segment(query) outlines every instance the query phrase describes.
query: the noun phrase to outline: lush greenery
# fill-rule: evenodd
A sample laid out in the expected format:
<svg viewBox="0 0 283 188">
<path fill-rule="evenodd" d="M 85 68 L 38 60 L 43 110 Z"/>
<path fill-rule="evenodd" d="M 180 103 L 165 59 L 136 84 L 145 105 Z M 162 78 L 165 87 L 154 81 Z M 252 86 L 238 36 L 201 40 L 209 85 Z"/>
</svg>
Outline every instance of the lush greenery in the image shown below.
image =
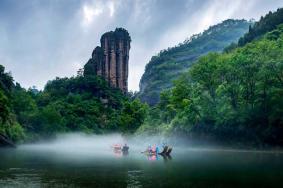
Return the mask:
<svg viewBox="0 0 283 188">
<path fill-rule="evenodd" d="M 238 44 L 232 43 L 226 50 L 228 51 L 238 46 L 243 46 L 248 43 L 254 40 L 261 38 L 266 33 L 276 29 L 278 25 L 282 24 L 283 22 L 283 8 L 280 8 L 276 10 L 278 11 L 272 12 L 270 11 L 269 13 L 264 16 L 261 17 L 259 21 L 252 25 L 250 25 L 249 30 L 244 36 L 239 39 Z"/>
<path fill-rule="evenodd" d="M 174 82 L 174 87 L 162 93 L 160 103 L 152 109 L 146 124 L 140 128 L 140 131 L 145 131 L 154 132 L 162 130 L 170 130 L 170 132 L 185 132 L 191 135 L 195 135 L 208 137 L 212 137 L 223 142 L 240 141 L 250 141 L 253 143 L 283 144 L 283 70 L 283 25 L 279 25 L 277 29 L 265 35 L 261 40 L 257 40 L 250 43 L 241 48 L 237 48 L 229 53 L 217 54 L 219 53 L 211 53 L 199 59 L 197 63 L 190 68 L 191 69 Z"/>
<path fill-rule="evenodd" d="M 1 133 L 8 136 L 16 141 L 26 139 L 36 139 L 42 137 L 49 137 L 57 133 L 75 131 L 81 131 L 89 133 L 100 133 L 116 131 L 123 132 L 133 132 L 143 123 L 147 110 L 147 106 L 129 96 L 124 95 L 120 90 L 109 87 L 107 83 L 101 78 L 94 76 L 78 76 L 70 78 L 57 78 L 47 83 L 44 90 L 40 92 L 34 89 L 30 89 L 27 91 L 18 84 L 14 85 L 10 74 L 4 72 L 4 67 L 1 66 L 1 87 L 0 91 L 1 115 L 0 129 Z"/>
<path fill-rule="evenodd" d="M 219 52 L 221 51 L 232 42 L 237 41 L 244 33 L 248 31 L 249 26 L 251 23 L 244 20 L 227 20 L 219 24 L 212 26 L 208 29 L 202 33 L 193 36 L 189 39 L 175 47 L 164 50 L 160 52 L 157 56 L 153 56 L 150 61 L 146 66 L 145 71 L 140 82 L 140 92 L 139 97 L 142 101 L 146 102 L 151 105 L 156 104 L 159 100 L 159 96 L 161 91 L 168 88 L 172 87 L 172 81 L 178 78 L 181 72 L 183 72 L 193 64 L 199 57 L 208 53 L 209 52 Z"/>
<path fill-rule="evenodd" d="M 25 137 L 24 130 L 18 123 L 15 116 L 13 112 L 13 108 L 11 103 L 12 97 L 13 84 L 13 80 L 12 76 L 8 73 L 5 72 L 5 68 L 1 65 L 0 66 L 0 134 L 13 138 L 14 141 L 17 141 L 21 140 Z"/>
</svg>

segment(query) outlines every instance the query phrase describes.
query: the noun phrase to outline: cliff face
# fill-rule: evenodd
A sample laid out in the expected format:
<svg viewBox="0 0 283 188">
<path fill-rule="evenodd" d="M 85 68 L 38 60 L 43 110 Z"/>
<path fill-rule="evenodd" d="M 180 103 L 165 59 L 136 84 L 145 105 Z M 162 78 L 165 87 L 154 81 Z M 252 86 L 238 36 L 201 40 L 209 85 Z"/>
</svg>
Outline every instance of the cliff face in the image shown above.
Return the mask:
<svg viewBox="0 0 283 188">
<path fill-rule="evenodd" d="M 130 45 L 131 39 L 127 30 L 121 28 L 117 28 L 114 32 L 112 31 L 103 34 L 100 40 L 101 44 L 101 47 L 97 46 L 94 50 L 92 54 L 92 58 L 88 61 L 84 67 L 84 75 L 97 75 L 103 77 L 107 82 L 108 80 L 109 85 L 113 87 L 120 88 L 123 92 L 127 92 L 128 88 L 128 66 Z"/>
</svg>

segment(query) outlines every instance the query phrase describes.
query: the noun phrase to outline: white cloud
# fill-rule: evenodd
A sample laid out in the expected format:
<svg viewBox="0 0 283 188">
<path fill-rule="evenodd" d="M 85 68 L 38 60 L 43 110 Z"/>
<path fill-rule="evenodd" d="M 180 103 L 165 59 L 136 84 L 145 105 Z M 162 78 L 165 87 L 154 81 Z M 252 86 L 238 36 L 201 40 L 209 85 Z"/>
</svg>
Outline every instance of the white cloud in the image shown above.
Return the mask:
<svg viewBox="0 0 283 188">
<path fill-rule="evenodd" d="M 82 10 L 83 12 L 83 25 L 85 26 L 89 26 L 94 20 L 95 16 L 98 16 L 102 14 L 103 12 L 103 7 L 99 5 L 94 6 L 88 5 L 84 5 Z"/>
<path fill-rule="evenodd" d="M 113 1 L 110 1 L 108 4 L 109 12 L 109 16 L 112 17 L 113 17 L 113 16 L 115 12 L 115 6 Z"/>
</svg>

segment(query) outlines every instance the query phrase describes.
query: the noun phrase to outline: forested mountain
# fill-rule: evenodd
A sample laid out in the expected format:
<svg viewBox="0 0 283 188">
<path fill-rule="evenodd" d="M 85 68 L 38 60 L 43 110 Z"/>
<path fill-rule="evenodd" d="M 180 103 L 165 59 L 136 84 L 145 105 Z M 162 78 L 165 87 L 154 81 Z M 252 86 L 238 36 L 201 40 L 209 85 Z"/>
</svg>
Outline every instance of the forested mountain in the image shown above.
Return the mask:
<svg viewBox="0 0 283 188">
<path fill-rule="evenodd" d="M 110 87 L 103 79 L 97 76 L 84 76 L 80 75 L 69 78 L 57 78 L 47 83 L 43 91 L 36 91 L 32 89 L 27 90 L 23 88 L 18 84 L 14 85 L 12 76 L 4 71 L 4 67 L 0 66 L 0 134 L 4 135 L 10 138 L 14 141 L 31 140 L 44 137 L 50 137 L 57 133 L 80 131 L 90 133 L 102 133 L 115 131 L 124 132 L 134 132 L 142 123 L 146 113 L 147 106 L 141 103 L 137 100 L 133 100 L 130 96 L 125 95 L 118 89 Z"/>
<path fill-rule="evenodd" d="M 157 56 L 153 56 L 148 64 L 146 65 L 145 72 L 142 77 L 140 83 L 140 92 L 138 96 L 142 101 L 152 105 L 156 104 L 159 100 L 159 95 L 162 90 L 172 87 L 172 81 L 176 79 L 179 75 L 181 73 L 187 70 L 199 57 L 208 53 L 209 52 L 219 52 L 223 50 L 226 46 L 233 42 L 237 41 L 243 34 L 247 32 L 249 27 L 251 23 L 247 21 L 243 20 L 235 20 L 229 19 L 219 24 L 212 26 L 201 34 L 193 35 L 190 39 L 185 41 L 177 46 L 166 50 L 161 51 Z"/>
<path fill-rule="evenodd" d="M 161 98 L 160 102 L 156 107 L 152 108 L 146 124 L 141 127 L 139 131 L 142 132 L 158 133 L 165 132 L 169 133 L 180 132 L 185 133 L 195 138 L 213 138 L 218 141 L 224 143 L 232 143 L 236 144 L 242 142 L 259 145 L 269 144 L 282 146 L 283 142 L 283 77 L 283 24 L 270 32 L 265 34 L 259 39 L 251 42 L 242 47 L 238 47 L 226 53 L 211 53 L 202 57 L 185 73 L 176 80 L 173 87 L 161 93 Z"/>
</svg>

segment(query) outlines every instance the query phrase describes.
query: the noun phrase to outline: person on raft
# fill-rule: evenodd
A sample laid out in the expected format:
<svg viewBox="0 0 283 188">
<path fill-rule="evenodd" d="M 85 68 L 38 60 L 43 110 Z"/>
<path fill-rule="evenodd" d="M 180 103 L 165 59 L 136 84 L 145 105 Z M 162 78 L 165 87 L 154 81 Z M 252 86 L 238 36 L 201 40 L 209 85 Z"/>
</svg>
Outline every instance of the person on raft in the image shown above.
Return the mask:
<svg viewBox="0 0 283 188">
<path fill-rule="evenodd" d="M 155 145 L 151 146 L 149 145 L 147 149 L 148 150 L 146 150 L 143 152 L 141 153 L 147 153 L 153 155 L 155 155 L 159 153 L 159 149 L 158 146 Z"/>
<path fill-rule="evenodd" d="M 163 155 L 170 155 L 170 154 L 172 151 L 172 147 L 169 148 L 169 146 L 164 144 L 163 147 L 163 151 L 160 153 L 158 154 Z"/>
<path fill-rule="evenodd" d="M 130 147 L 126 145 L 128 144 L 125 144 L 122 149 L 123 152 L 128 152 L 129 148 Z"/>
</svg>

